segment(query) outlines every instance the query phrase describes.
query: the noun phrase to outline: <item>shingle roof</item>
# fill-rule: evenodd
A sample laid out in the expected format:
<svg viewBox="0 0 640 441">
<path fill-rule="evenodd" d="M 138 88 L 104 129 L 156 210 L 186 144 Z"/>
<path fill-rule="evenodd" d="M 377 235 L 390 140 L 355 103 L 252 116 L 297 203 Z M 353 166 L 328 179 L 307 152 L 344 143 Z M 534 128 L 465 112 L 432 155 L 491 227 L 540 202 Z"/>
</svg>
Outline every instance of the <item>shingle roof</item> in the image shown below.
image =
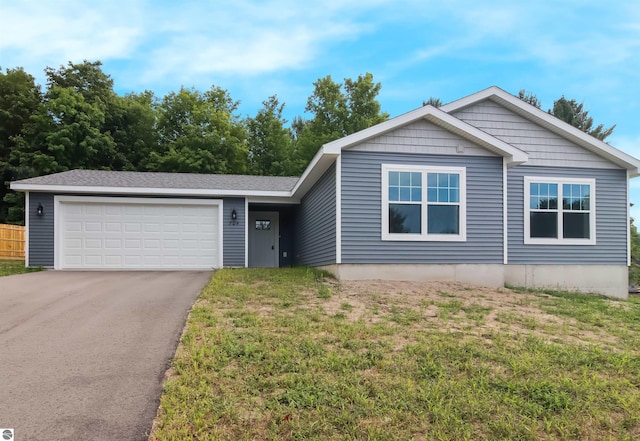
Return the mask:
<svg viewBox="0 0 640 441">
<path fill-rule="evenodd" d="M 73 170 L 64 172 L 16 181 L 17 184 L 47 185 L 60 186 L 146 188 L 195 189 L 212 190 L 280 191 L 291 191 L 300 178 L 296 177 L 284 177 L 216 174 L 167 173 L 83 170 Z"/>
</svg>

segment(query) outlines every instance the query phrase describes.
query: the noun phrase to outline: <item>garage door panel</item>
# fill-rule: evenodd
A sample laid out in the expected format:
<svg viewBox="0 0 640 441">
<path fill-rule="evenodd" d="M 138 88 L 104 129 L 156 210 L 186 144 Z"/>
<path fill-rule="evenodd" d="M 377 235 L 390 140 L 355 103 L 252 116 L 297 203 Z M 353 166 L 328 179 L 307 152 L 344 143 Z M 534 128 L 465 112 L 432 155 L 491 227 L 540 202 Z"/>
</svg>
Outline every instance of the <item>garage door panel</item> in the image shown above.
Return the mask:
<svg viewBox="0 0 640 441">
<path fill-rule="evenodd" d="M 87 249 L 102 249 L 104 245 L 103 244 L 103 240 L 97 238 L 93 239 L 94 238 L 84 239 L 84 248 Z"/>
<path fill-rule="evenodd" d="M 78 202 L 61 202 L 61 225 L 59 229 L 61 236 L 60 266 L 64 268 L 182 269 L 220 267 L 219 228 L 218 222 L 219 208 L 216 204 L 205 205 L 181 203 L 165 204 L 160 203 Z"/>
</svg>

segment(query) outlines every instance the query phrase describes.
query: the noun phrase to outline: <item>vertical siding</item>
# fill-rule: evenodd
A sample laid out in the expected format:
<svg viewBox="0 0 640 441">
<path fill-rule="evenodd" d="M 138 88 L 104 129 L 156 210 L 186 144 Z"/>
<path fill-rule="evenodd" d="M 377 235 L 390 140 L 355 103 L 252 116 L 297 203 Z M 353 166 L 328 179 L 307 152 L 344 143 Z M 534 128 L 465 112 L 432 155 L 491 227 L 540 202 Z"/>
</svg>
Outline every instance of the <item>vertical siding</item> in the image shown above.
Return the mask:
<svg viewBox="0 0 640 441">
<path fill-rule="evenodd" d="M 342 263 L 503 263 L 502 180 L 502 157 L 392 154 L 344 151 L 342 158 Z M 381 241 L 381 167 L 382 163 L 466 167 L 467 187 L 467 242 L 403 241 Z"/>
<path fill-rule="evenodd" d="M 245 227 L 246 223 L 245 202 L 244 198 L 223 198 L 223 267 L 244 267 L 245 263 Z M 231 225 L 231 212 L 235 209 L 237 213 L 237 225 Z"/>
<path fill-rule="evenodd" d="M 490 100 L 485 100 L 454 113 L 454 116 L 528 153 L 529 157 L 528 165 L 539 166 L 557 166 L 595 168 L 605 168 L 610 169 L 618 167 L 605 159 L 569 141 L 541 126 L 537 125 L 508 109 Z"/>
<path fill-rule="evenodd" d="M 520 166 L 508 171 L 508 263 L 516 264 L 627 264 L 627 225 L 626 170 L 614 170 Z M 596 245 L 524 245 L 524 176 L 540 176 L 596 179 Z"/>
<path fill-rule="evenodd" d="M 334 264 L 336 259 L 336 168 L 334 163 L 303 198 L 298 211 L 297 239 L 296 246 L 297 264 L 314 266 Z"/>
<path fill-rule="evenodd" d="M 54 267 L 54 198 L 53 194 L 47 193 L 41 193 L 29 192 L 29 226 L 29 242 L 28 246 L 29 256 L 29 266 L 34 267 Z M 41 218 L 36 215 L 36 211 L 39 204 L 43 204 L 44 214 Z"/>
</svg>

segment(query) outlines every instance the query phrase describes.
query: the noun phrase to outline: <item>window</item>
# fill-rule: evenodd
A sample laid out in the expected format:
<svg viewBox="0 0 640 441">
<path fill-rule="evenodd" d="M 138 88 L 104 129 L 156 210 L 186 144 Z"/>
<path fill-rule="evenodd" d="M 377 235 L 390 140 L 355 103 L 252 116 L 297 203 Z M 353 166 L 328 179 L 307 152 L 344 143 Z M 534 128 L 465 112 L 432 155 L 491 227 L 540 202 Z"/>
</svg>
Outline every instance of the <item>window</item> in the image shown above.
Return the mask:
<svg viewBox="0 0 640 441">
<path fill-rule="evenodd" d="M 434 167 L 382 164 L 382 240 L 420 240 L 461 241 L 466 240 L 465 217 L 465 189 L 466 169 L 454 167 Z"/>
<path fill-rule="evenodd" d="M 525 244 L 595 244 L 595 179 L 585 179 L 531 177 L 524 177 L 525 195 Z"/>
<path fill-rule="evenodd" d="M 271 228 L 271 221 L 269 220 L 256 220 L 255 223 L 255 229 L 258 230 L 270 230 Z"/>
</svg>

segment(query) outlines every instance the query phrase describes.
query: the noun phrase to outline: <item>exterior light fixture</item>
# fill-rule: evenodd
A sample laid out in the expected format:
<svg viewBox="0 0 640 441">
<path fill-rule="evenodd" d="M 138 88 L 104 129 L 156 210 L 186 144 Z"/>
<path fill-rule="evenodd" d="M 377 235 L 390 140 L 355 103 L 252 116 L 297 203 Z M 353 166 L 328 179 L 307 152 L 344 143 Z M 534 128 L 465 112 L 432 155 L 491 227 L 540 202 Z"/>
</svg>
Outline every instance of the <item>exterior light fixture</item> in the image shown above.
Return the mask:
<svg viewBox="0 0 640 441">
<path fill-rule="evenodd" d="M 237 213 L 236 209 L 233 209 L 231 213 L 231 219 L 234 221 L 238 220 L 237 219 Z"/>
<path fill-rule="evenodd" d="M 37 209 L 36 208 L 36 213 L 38 217 L 42 217 L 44 214 L 44 208 L 42 204 L 40 203 L 39 202 Z"/>
</svg>

